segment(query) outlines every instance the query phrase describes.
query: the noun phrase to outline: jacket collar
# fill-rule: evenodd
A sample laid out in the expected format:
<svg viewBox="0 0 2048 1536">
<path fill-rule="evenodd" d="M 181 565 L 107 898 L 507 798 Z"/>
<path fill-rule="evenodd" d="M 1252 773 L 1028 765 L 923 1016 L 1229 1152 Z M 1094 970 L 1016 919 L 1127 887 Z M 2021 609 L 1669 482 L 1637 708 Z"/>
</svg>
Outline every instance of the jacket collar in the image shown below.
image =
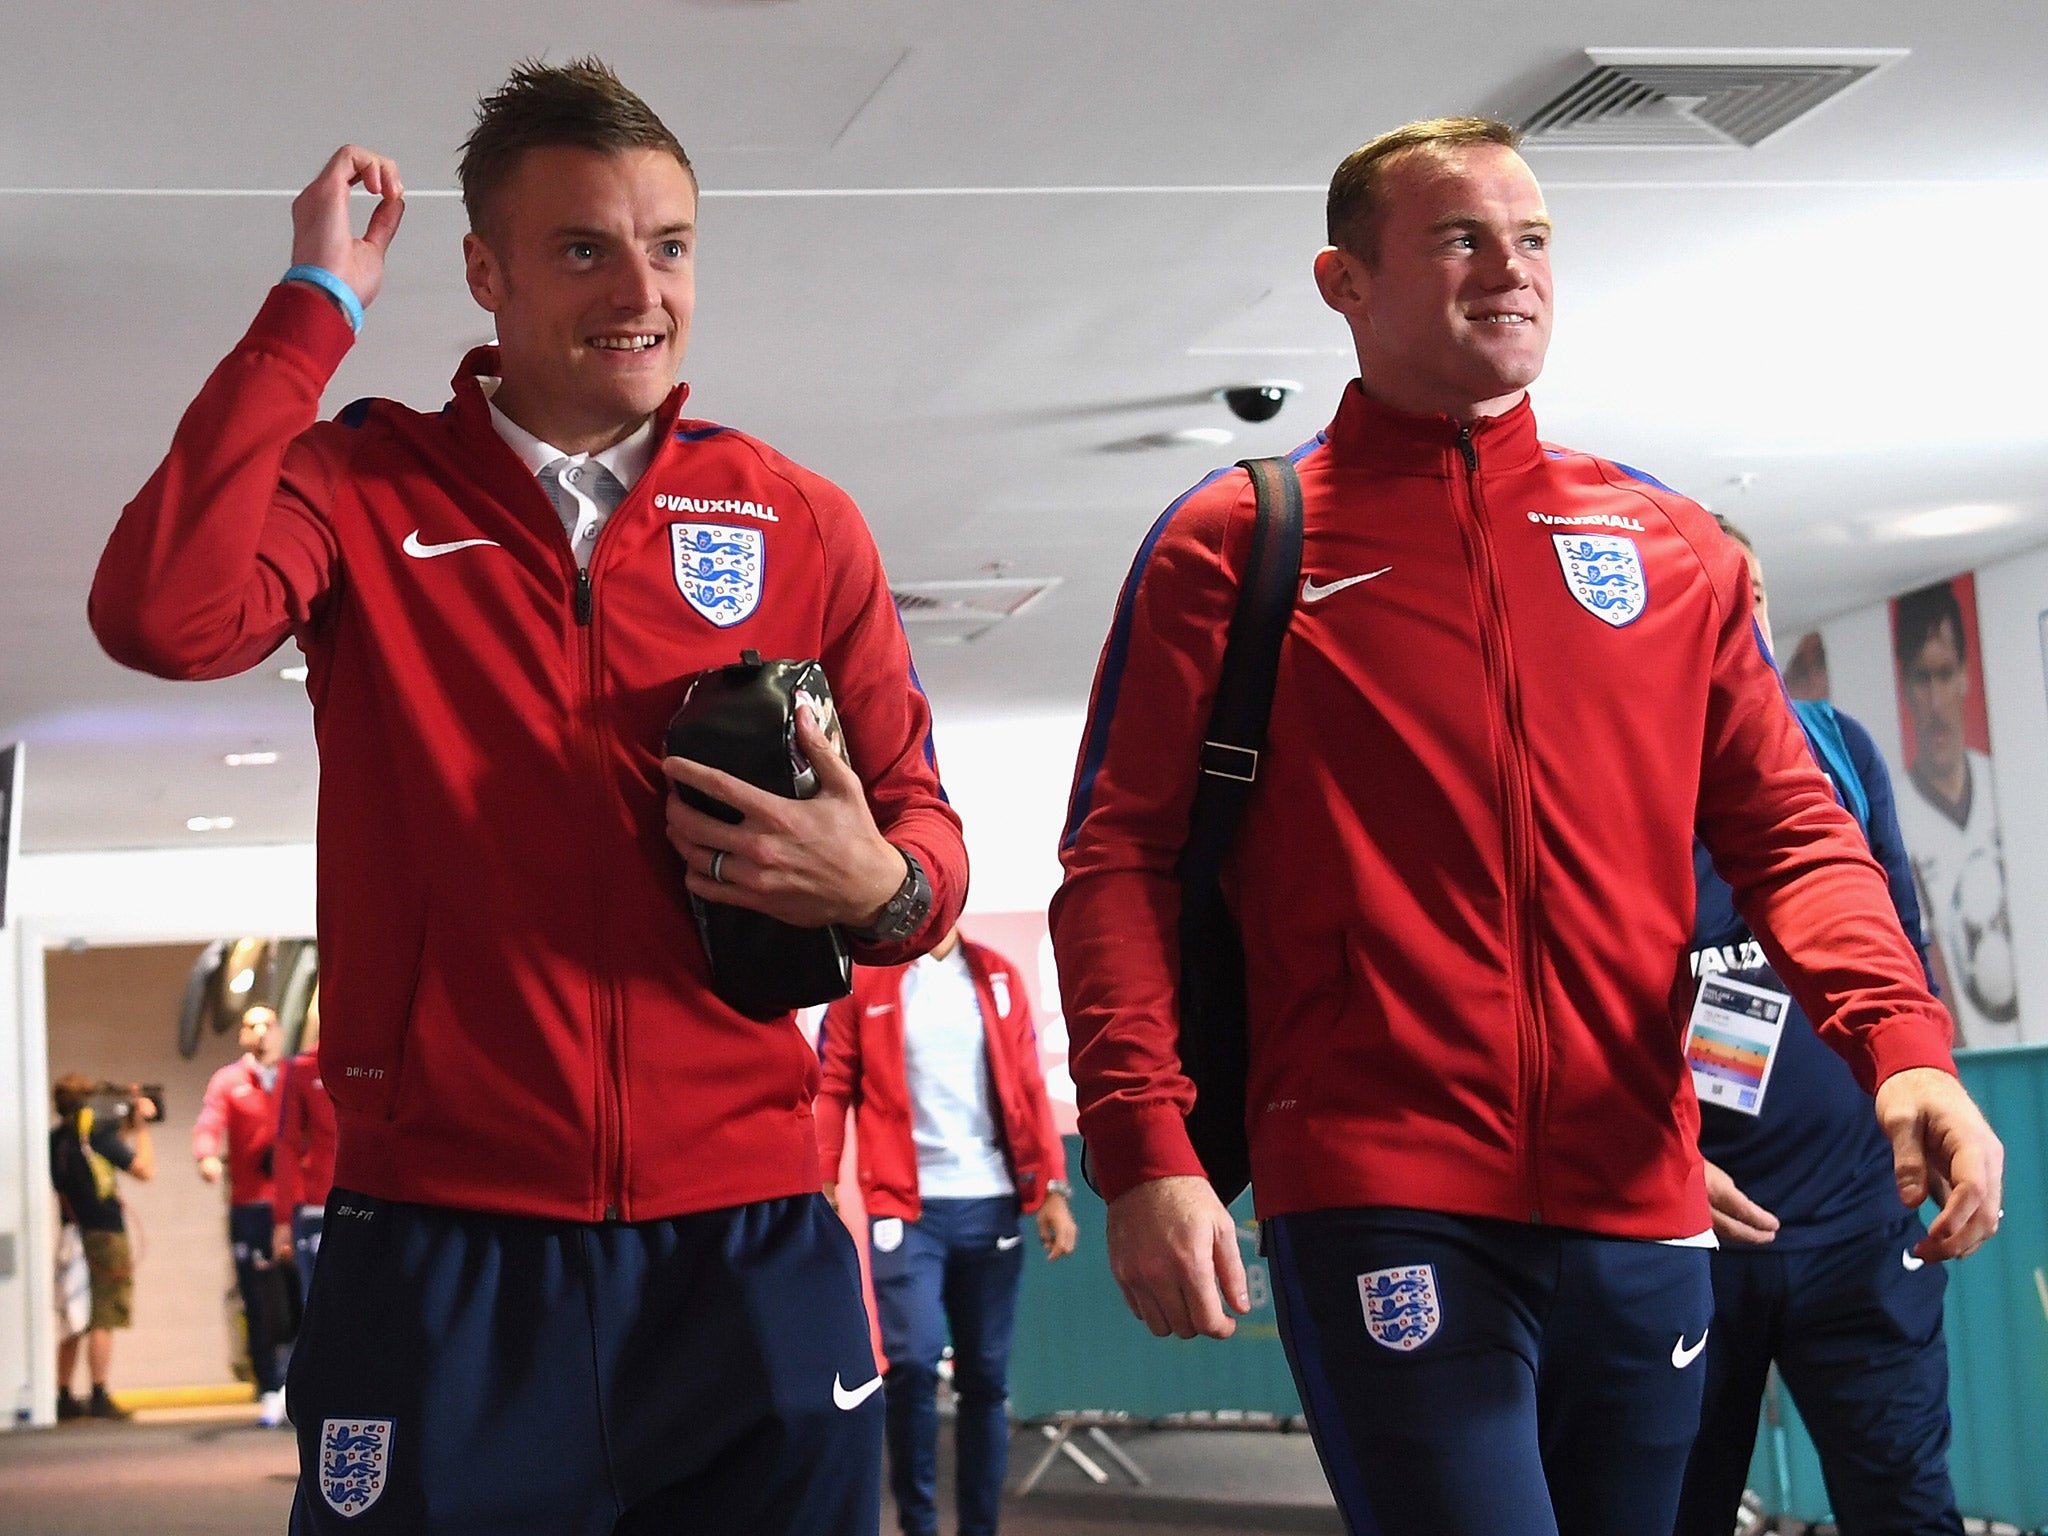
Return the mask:
<svg viewBox="0 0 2048 1536">
<path fill-rule="evenodd" d="M 490 403 L 482 388 L 482 379 L 499 377 L 500 365 L 498 348 L 486 345 L 472 349 L 463 359 L 451 381 L 453 396 L 448 408 L 458 432 L 473 443 L 488 440 L 514 462 L 519 462 L 516 452 L 503 440 L 491 421 Z M 668 441 L 689 391 L 688 384 L 677 384 L 654 414 L 656 429 L 650 468 Z"/>
<path fill-rule="evenodd" d="M 1385 473 L 1444 478 L 1464 473 L 1459 446 L 1461 424 L 1448 415 L 1415 415 L 1395 409 L 1366 394 L 1356 378 L 1346 388 L 1337 413 L 1326 434 L 1332 453 L 1341 461 L 1356 461 L 1358 466 Z M 1527 393 L 1506 413 L 1473 421 L 1469 430 L 1483 472 L 1517 469 L 1535 461 L 1542 451 L 1530 398 Z"/>
</svg>

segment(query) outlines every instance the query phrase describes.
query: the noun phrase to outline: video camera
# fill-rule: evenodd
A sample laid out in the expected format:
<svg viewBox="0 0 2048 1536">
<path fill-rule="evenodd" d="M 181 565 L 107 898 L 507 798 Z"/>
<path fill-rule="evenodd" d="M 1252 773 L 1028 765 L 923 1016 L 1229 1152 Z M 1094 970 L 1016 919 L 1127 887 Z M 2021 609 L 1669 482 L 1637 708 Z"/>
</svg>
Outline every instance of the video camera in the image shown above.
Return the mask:
<svg viewBox="0 0 2048 1536">
<path fill-rule="evenodd" d="M 123 1084 L 101 1082 L 94 1085 L 87 1103 L 98 1122 L 123 1126 L 133 1123 L 138 1101 L 147 1101 L 154 1110 L 154 1119 L 160 1123 L 164 1117 L 164 1087 L 160 1084 L 143 1084 L 137 1090 Z"/>
</svg>

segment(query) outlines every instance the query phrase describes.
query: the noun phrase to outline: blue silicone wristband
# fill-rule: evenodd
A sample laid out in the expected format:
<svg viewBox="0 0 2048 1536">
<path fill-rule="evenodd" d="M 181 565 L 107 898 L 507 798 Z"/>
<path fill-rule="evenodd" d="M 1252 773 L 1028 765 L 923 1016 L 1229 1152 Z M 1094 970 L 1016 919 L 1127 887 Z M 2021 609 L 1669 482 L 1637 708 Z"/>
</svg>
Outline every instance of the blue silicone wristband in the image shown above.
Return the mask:
<svg viewBox="0 0 2048 1536">
<path fill-rule="evenodd" d="M 289 267 L 281 281 L 299 281 L 318 287 L 334 299 L 350 322 L 352 329 L 359 333 L 364 322 L 365 310 L 361 300 L 347 283 L 331 271 L 316 265 L 300 264 Z"/>
</svg>

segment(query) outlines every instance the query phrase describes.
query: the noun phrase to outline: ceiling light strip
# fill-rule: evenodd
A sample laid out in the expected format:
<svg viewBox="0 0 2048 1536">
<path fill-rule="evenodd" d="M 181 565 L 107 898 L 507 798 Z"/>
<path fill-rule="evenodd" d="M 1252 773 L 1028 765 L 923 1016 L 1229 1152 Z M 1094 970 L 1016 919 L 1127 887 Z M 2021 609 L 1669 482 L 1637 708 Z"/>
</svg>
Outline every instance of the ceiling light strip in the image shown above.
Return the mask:
<svg viewBox="0 0 2048 1536">
<path fill-rule="evenodd" d="M 705 189 L 702 200 L 757 200 L 1218 195 L 1327 195 L 1327 185 L 1318 183 L 1237 183 L 1014 186 L 973 186 Z M 1701 179 L 1647 180 L 1543 179 L 1546 191 L 1808 191 L 1994 189 L 2048 188 L 2048 177 L 1963 178 Z M 220 198 L 293 199 L 302 189 L 62 187 L 0 186 L 0 197 L 49 198 Z M 455 189 L 409 190 L 407 200 L 458 200 L 461 194 Z M 1533 154 L 1546 147 L 1531 146 Z"/>
</svg>

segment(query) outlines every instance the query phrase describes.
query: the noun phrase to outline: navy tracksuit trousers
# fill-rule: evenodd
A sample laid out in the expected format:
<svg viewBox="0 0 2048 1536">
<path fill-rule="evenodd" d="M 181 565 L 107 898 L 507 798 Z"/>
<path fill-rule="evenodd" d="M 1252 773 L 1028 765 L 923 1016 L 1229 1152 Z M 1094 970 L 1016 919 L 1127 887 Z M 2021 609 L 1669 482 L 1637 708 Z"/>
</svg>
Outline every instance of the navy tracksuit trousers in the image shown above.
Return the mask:
<svg viewBox="0 0 2048 1536">
<path fill-rule="evenodd" d="M 796 1197 L 648 1222 L 591 1224 L 494 1216 L 379 1200 L 334 1189 L 328 1203 L 318 1266 L 287 1392 L 302 1462 L 292 1536 L 388 1532 L 515 1536 L 877 1536 L 883 1404 L 851 1236 L 821 1195 Z"/>
<path fill-rule="evenodd" d="M 1946 1279 L 1942 1265 L 1917 1261 L 1911 1251 L 1926 1229 L 1911 1212 L 1896 1222 L 1826 1246 L 1777 1250 L 1772 1246 L 1725 1249 L 1713 1256 L 1714 1317 L 1701 1430 L 1688 1468 L 1677 1536 L 1727 1536 L 1752 1460 L 1768 1367 L 1774 1360 L 1818 1451 L 1837 1527 L 1847 1536 L 1960 1536 L 1962 1528 L 1947 1467 L 1950 1428 L 1947 1357 L 1941 1326 Z"/>
<path fill-rule="evenodd" d="M 1699 1412 L 1712 1301 L 1706 1250 L 1417 1210 L 1371 1208 L 1283 1215 L 1264 1225 L 1283 1339 L 1326 1474 L 1352 1536 L 1654 1536 L 1670 1529 Z"/>
</svg>

